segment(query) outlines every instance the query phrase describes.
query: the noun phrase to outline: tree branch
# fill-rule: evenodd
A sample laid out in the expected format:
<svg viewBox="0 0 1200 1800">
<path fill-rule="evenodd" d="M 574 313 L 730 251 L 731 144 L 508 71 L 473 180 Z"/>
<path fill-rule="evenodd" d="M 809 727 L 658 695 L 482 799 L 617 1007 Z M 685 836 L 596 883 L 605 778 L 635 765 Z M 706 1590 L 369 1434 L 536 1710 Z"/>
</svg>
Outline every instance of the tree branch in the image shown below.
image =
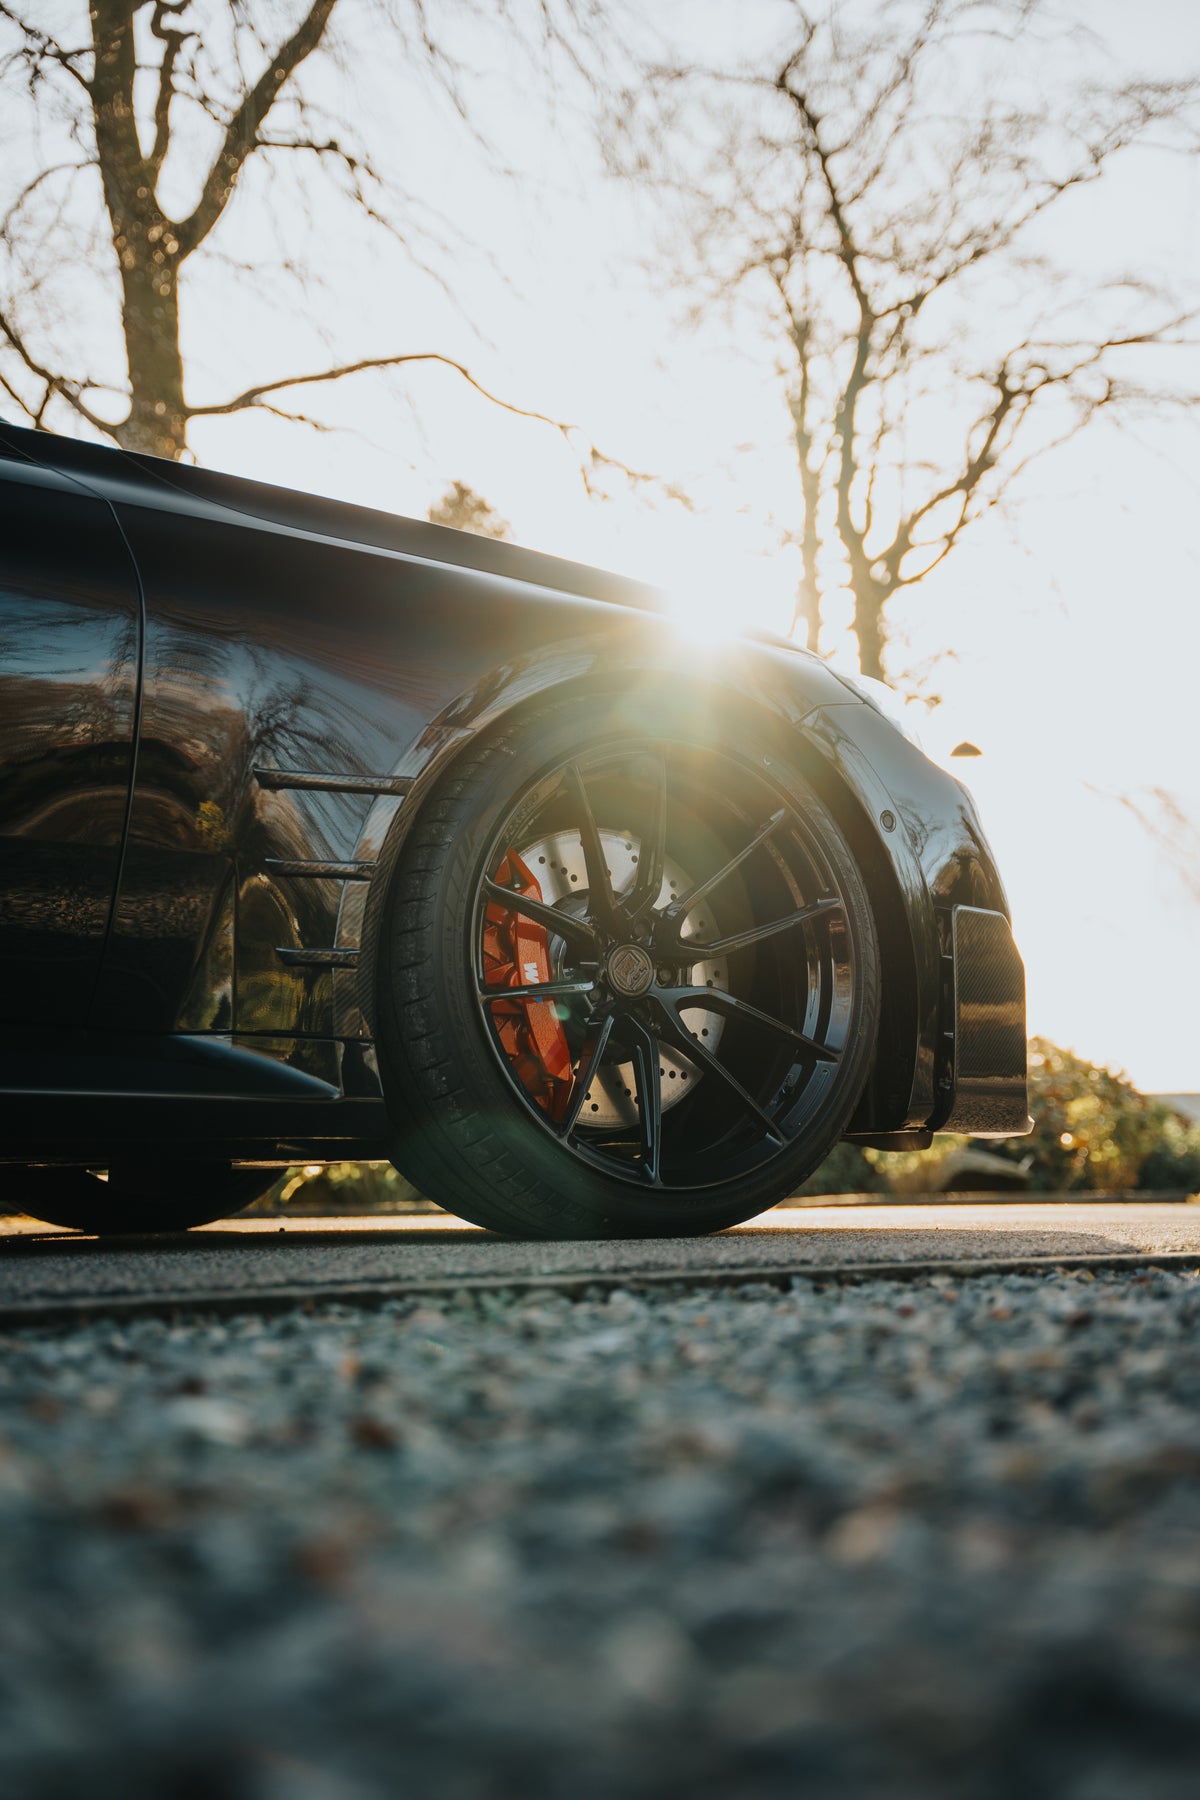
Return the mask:
<svg viewBox="0 0 1200 1800">
<path fill-rule="evenodd" d="M 995 406 L 980 422 L 984 435 L 975 452 L 968 455 L 957 477 L 945 483 L 902 519 L 890 545 L 872 561 L 885 567 L 888 579 L 879 585 L 889 593 L 921 580 L 943 561 L 968 525 L 1000 500 L 1032 463 L 1074 438 L 1095 415 L 1124 395 L 1110 377 L 1099 394 L 1075 398 L 1079 414 L 1069 428 L 1010 464 L 1001 478 L 989 485 L 990 493 L 983 505 L 972 505 L 983 483 L 1012 446 L 1022 424 L 1043 393 L 1066 388 L 1090 370 L 1098 370 L 1105 355 L 1114 350 L 1162 344 L 1176 345 L 1181 340 L 1170 335 L 1192 321 L 1196 314 L 1187 311 L 1144 331 L 1113 336 L 1095 344 L 1061 342 L 1023 344 L 1008 355 L 992 379 L 997 395 Z M 945 530 L 925 542 L 916 536 L 923 520 L 956 495 L 963 502 L 957 518 Z M 937 548 L 935 557 L 910 576 L 903 573 L 903 561 L 914 551 Z M 1059 369 L 1048 368 L 1044 359 L 1066 352 L 1075 352 L 1074 360 Z M 1015 372 L 1018 358 L 1026 363 L 1024 376 Z M 1005 433 L 1005 450 L 1000 447 L 1001 433 Z"/>
<path fill-rule="evenodd" d="M 29 181 L 8 207 L 0 223 L 0 242 L 6 242 L 18 215 L 25 204 L 45 182 L 60 174 L 67 173 L 75 174 L 87 168 L 97 167 L 95 158 L 89 158 L 78 162 L 59 163 L 42 170 Z"/>
<path fill-rule="evenodd" d="M 834 429 L 838 444 L 837 506 L 839 535 L 850 559 L 853 583 L 857 593 L 870 581 L 864 543 L 866 529 L 860 529 L 853 515 L 852 490 L 857 467 L 857 408 L 863 392 L 872 380 L 869 370 L 877 315 L 861 271 L 862 258 L 832 164 L 833 151 L 827 148 L 822 137 L 822 119 L 806 92 L 791 86 L 791 77 L 804 51 L 793 56 L 777 78 L 777 87 L 799 116 L 825 192 L 825 212 L 837 235 L 836 254 L 850 285 L 858 315 L 852 365 L 837 402 Z"/>
<path fill-rule="evenodd" d="M 82 418 L 95 429 L 108 436 L 112 436 L 113 427 L 94 413 L 82 399 L 82 392 L 98 385 L 90 381 L 74 382 L 53 373 L 38 362 L 26 346 L 22 337 L 5 313 L 0 310 L 0 332 L 16 352 L 30 373 L 45 384 L 45 391 L 40 405 L 35 413 L 17 396 L 6 381 L 5 385 L 35 424 L 40 424 L 50 399 L 57 394 Z"/>
<path fill-rule="evenodd" d="M 151 31 L 164 45 L 154 112 L 154 138 L 147 162 L 152 181 L 156 183 L 164 162 L 170 139 L 170 109 L 175 96 L 174 75 L 176 62 L 184 44 L 198 33 L 172 29 L 166 25 L 167 17 L 185 11 L 191 0 L 155 0 Z"/>
<path fill-rule="evenodd" d="M 434 352 L 413 352 L 358 360 L 326 369 L 255 385 L 227 401 L 187 409 L 190 417 L 225 415 L 256 406 L 264 396 L 293 387 L 335 381 L 361 372 L 391 368 L 410 363 L 432 362 L 450 368 L 490 402 L 518 416 L 544 423 L 565 434 L 578 428 L 536 411 L 523 408 L 496 395 L 482 385 L 465 365 L 446 355 Z"/>
<path fill-rule="evenodd" d="M 589 493 L 595 492 L 589 472 L 604 468 L 614 469 L 635 485 L 662 484 L 659 476 L 637 470 L 590 444 L 582 454 L 574 441 L 579 427 L 500 397 L 483 385 L 463 363 L 440 352 L 413 352 L 374 358 L 366 358 L 326 369 L 254 385 L 227 401 L 186 408 L 188 418 L 219 416 L 255 408 L 267 409 L 315 426 L 317 422 L 307 416 L 287 413 L 269 404 L 266 397 L 289 388 L 339 380 L 358 373 L 399 367 L 407 364 L 434 363 L 451 370 L 490 403 L 515 416 L 543 424 L 558 432 L 579 461 L 582 480 Z M 690 504 L 683 492 L 666 486 L 667 495 L 685 505 Z"/>
<path fill-rule="evenodd" d="M 192 214 L 178 225 L 179 261 L 184 260 L 207 237 L 223 213 L 245 161 L 259 145 L 259 131 L 290 75 L 319 45 L 337 0 L 315 0 L 292 36 L 281 47 L 257 82 L 246 92 L 230 120 L 220 152 L 209 170 L 200 198 Z"/>
<path fill-rule="evenodd" d="M 793 58 L 778 78 L 777 87 L 799 113 L 805 127 L 828 197 L 828 215 L 838 234 L 838 255 L 845 268 L 861 315 L 871 314 L 871 304 L 860 274 L 861 253 L 856 243 L 831 165 L 832 152 L 826 150 L 821 137 L 821 118 L 814 110 L 807 95 L 792 88 L 789 79 L 797 59 Z"/>
<path fill-rule="evenodd" d="M 90 92 L 90 83 L 75 65 L 76 61 L 88 54 L 86 48 L 67 50 L 58 41 L 42 28 L 30 24 L 5 0 L 0 0 L 0 17 L 9 21 L 24 37 L 27 47 L 23 58 L 28 69 L 31 87 L 40 77 L 40 62 L 45 61 L 53 62 L 86 92 Z"/>
<path fill-rule="evenodd" d="M 0 386 L 9 396 L 21 411 L 28 417 L 33 419 L 35 415 L 25 400 L 4 375 L 0 372 Z"/>
</svg>

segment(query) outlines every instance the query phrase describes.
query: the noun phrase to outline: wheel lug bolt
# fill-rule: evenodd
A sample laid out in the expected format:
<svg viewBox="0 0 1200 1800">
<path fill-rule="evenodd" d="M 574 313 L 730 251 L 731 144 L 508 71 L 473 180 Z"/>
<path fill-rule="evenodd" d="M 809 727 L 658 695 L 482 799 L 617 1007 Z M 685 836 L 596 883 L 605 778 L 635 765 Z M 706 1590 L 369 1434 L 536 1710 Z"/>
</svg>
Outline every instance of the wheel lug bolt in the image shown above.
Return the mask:
<svg viewBox="0 0 1200 1800">
<path fill-rule="evenodd" d="M 669 985 L 672 978 L 672 972 L 670 968 L 664 966 L 660 966 L 657 971 L 657 978 L 660 985 Z"/>
</svg>

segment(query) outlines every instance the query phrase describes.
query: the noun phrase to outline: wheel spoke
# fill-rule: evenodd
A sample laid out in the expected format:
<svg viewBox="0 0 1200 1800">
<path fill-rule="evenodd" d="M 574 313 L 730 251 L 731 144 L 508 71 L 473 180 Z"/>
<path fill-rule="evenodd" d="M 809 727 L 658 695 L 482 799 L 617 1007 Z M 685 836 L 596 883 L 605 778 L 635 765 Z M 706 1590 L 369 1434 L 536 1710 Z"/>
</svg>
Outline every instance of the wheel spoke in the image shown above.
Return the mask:
<svg viewBox="0 0 1200 1800">
<path fill-rule="evenodd" d="M 829 896 L 793 913 L 764 925 L 756 926 L 707 943 L 702 943 L 695 939 L 680 940 L 677 948 L 685 954 L 695 957 L 701 953 L 707 957 L 719 954 L 730 954 L 749 945 L 800 927 L 830 912 L 843 910 L 843 901 Z"/>
<path fill-rule="evenodd" d="M 588 922 L 542 902 L 527 898 L 485 876 L 482 885 L 487 899 L 509 911 L 520 914 L 542 925 L 567 941 L 584 946 L 594 952 L 597 948 L 596 933 Z"/>
<path fill-rule="evenodd" d="M 625 1034 L 631 1046 L 638 1101 L 639 1126 L 642 1149 L 642 1166 L 645 1179 L 656 1186 L 661 1185 L 661 1155 L 662 1127 L 659 1046 L 655 1036 L 638 1020 L 629 1016 L 623 1022 Z"/>
<path fill-rule="evenodd" d="M 630 920 L 635 922 L 656 901 L 662 887 L 665 853 L 667 797 L 665 760 L 661 754 L 653 753 L 644 759 L 653 771 L 653 788 L 644 830 L 641 835 L 637 876 L 624 904 Z"/>
<path fill-rule="evenodd" d="M 481 986 L 478 990 L 479 1001 L 490 1004 L 502 1000 L 540 1000 L 583 995 L 593 993 L 595 984 L 592 980 L 580 981 L 556 981 L 523 985 Z"/>
<path fill-rule="evenodd" d="M 691 888 L 688 892 L 672 903 L 670 910 L 672 917 L 682 917 L 701 899 L 706 897 L 764 843 L 777 832 L 788 816 L 786 811 L 780 808 L 748 843 L 711 876 Z"/>
<path fill-rule="evenodd" d="M 571 762 L 564 772 L 567 784 L 572 792 L 578 812 L 581 844 L 584 856 L 589 890 L 589 911 L 605 925 L 615 919 L 616 911 L 610 873 L 598 828 L 579 764 Z"/>
<path fill-rule="evenodd" d="M 836 1064 L 840 1060 L 839 1053 L 828 1048 L 780 1019 L 762 1011 L 736 996 L 725 991 L 713 988 L 695 986 L 673 990 L 670 999 L 677 1011 L 693 1005 L 724 1015 L 742 1017 L 801 1046 L 816 1059 Z"/>
<path fill-rule="evenodd" d="M 559 1133 L 564 1140 L 570 1137 L 577 1123 L 588 1092 L 600 1068 L 613 1028 L 613 1017 L 610 1012 L 600 1023 L 596 1029 L 588 1034 L 581 1053 L 567 1110 L 564 1116 L 559 1122 Z"/>
<path fill-rule="evenodd" d="M 766 1134 L 776 1143 L 782 1145 L 786 1140 L 772 1119 L 725 1065 L 694 1036 L 670 1006 L 660 1000 L 659 1005 L 667 1034 L 676 1047 L 690 1060 L 709 1072 L 733 1093 L 743 1108 L 759 1122 Z"/>
<path fill-rule="evenodd" d="M 472 902 L 471 961 L 462 971 L 510 1095 L 481 1090 L 479 1104 L 515 1105 L 532 1122 L 528 1170 L 539 1170 L 538 1153 L 558 1161 L 563 1192 L 576 1175 L 582 1185 L 579 1217 L 598 1177 L 625 1194 L 628 1217 L 673 1197 L 697 1196 L 696 1218 L 719 1217 L 740 1190 L 771 1196 L 819 1143 L 830 1096 L 839 1107 L 871 1049 L 863 1026 L 873 1015 L 869 921 L 859 928 L 855 883 L 839 836 L 822 832 L 822 817 L 742 749 L 727 752 L 632 720 L 619 743 L 614 722 L 593 735 L 581 714 L 538 751 L 512 798 L 478 857 L 482 893 Z M 557 1226 L 547 1199 L 544 1229 Z"/>
</svg>

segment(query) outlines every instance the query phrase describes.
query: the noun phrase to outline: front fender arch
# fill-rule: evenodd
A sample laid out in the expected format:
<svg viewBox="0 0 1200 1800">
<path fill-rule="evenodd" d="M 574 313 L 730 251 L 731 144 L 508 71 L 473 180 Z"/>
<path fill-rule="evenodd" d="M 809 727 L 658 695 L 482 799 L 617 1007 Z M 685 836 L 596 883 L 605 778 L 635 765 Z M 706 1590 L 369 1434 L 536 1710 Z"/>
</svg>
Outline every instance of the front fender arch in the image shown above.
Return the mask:
<svg viewBox="0 0 1200 1800">
<path fill-rule="evenodd" d="M 664 680 L 673 683 L 670 707 L 701 707 L 721 736 L 757 735 L 766 749 L 795 760 L 836 818 L 859 862 L 872 906 L 883 955 L 883 987 L 878 1056 L 852 1129 L 898 1129 L 909 1115 L 919 1034 L 918 984 L 910 922 L 903 889 L 875 822 L 874 794 L 864 790 L 852 767 L 834 753 L 831 735 L 816 728 L 832 682 L 840 705 L 845 703 L 845 689 L 818 663 L 813 683 L 771 681 L 773 657 L 759 670 L 747 651 L 720 670 L 699 660 L 684 693 L 678 657 L 643 656 L 620 667 L 588 661 L 582 645 L 568 661 L 560 645 L 555 657 L 559 679 L 534 681 L 530 669 L 499 671 L 448 706 L 421 736 L 419 768 L 408 758 L 402 768 L 413 784 L 403 802 L 382 801 L 370 810 L 357 855 L 377 859 L 362 918 L 357 983 L 358 1005 L 374 1036 L 378 949 L 394 873 L 406 841 L 433 794 L 481 739 L 565 703 L 590 707 L 607 702 L 642 725 L 651 702 L 662 703 Z"/>
</svg>

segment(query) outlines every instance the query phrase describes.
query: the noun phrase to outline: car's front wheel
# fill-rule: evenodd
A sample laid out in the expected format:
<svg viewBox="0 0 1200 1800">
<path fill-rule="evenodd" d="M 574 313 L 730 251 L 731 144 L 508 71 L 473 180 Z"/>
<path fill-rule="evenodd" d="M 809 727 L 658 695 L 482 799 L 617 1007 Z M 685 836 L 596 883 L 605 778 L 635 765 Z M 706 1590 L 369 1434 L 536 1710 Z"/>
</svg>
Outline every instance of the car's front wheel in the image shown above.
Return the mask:
<svg viewBox="0 0 1200 1800">
<path fill-rule="evenodd" d="M 513 1236 L 570 1237 L 707 1232 L 746 1219 L 795 1190 L 837 1142 L 860 1095 L 874 1051 L 879 984 L 877 940 L 864 883 L 841 830 L 799 771 L 763 744 L 722 742 L 690 719 L 640 730 L 625 703 L 552 708 L 470 751 L 425 805 L 395 870 L 380 950 L 379 1036 L 398 1167 L 432 1197 L 465 1217 Z"/>
</svg>

